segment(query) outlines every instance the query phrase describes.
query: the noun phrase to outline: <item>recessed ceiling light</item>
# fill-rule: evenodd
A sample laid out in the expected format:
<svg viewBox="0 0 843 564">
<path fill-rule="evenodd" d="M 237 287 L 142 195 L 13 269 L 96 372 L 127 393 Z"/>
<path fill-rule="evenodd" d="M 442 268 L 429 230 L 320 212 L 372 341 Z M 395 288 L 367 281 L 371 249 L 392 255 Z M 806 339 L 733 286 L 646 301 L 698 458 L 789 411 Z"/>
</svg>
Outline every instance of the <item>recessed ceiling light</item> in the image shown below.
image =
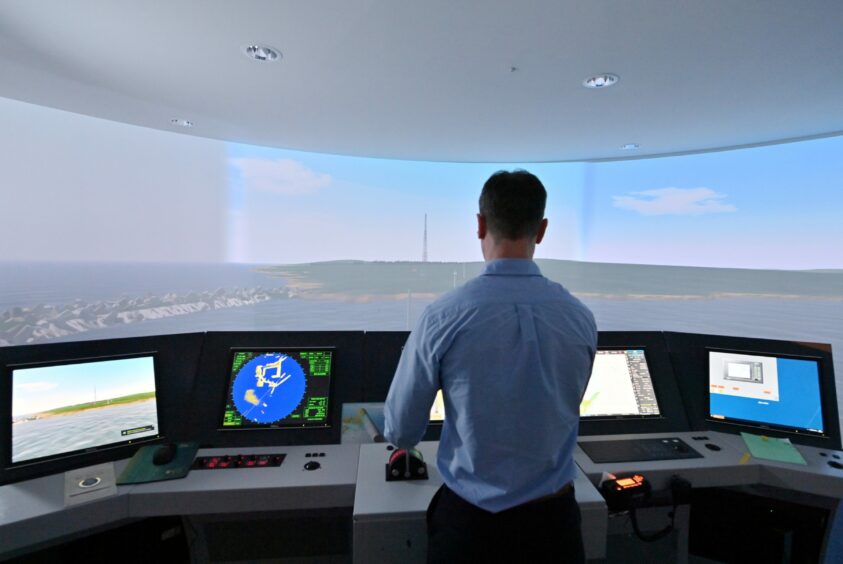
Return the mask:
<svg viewBox="0 0 843 564">
<path fill-rule="evenodd" d="M 610 87 L 618 82 L 619 78 L 617 75 L 609 73 L 597 74 L 586 79 L 582 83 L 584 87 L 592 89 L 598 89 Z"/>
<path fill-rule="evenodd" d="M 173 125 L 182 127 L 189 128 L 193 127 L 194 123 L 190 120 L 178 118 L 170 119 L 170 123 Z"/>
<path fill-rule="evenodd" d="M 277 50 L 271 47 L 264 45 L 248 45 L 243 47 L 243 51 L 246 56 L 257 61 L 264 62 L 271 62 L 281 58 L 281 53 Z"/>
<path fill-rule="evenodd" d="M 640 145 L 635 143 L 630 143 L 620 146 L 621 151 L 622 150 L 633 150 L 637 149 L 641 146 Z"/>
</svg>

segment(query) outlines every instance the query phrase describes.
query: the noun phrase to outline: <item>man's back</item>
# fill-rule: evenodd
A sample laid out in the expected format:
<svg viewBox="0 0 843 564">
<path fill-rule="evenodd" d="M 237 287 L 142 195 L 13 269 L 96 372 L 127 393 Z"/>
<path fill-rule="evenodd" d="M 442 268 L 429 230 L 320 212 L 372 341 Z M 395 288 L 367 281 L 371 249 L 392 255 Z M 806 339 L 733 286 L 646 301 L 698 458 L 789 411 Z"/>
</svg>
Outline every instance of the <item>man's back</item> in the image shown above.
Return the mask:
<svg viewBox="0 0 843 564">
<path fill-rule="evenodd" d="M 438 467 L 446 484 L 465 500 L 494 513 L 555 492 L 576 476 L 571 454 L 576 440 L 580 398 L 587 382 L 596 347 L 596 331 L 592 314 L 563 288 L 541 276 L 538 267 L 531 260 L 505 259 L 489 262 L 482 275 L 429 306 L 408 344 L 396 377 L 397 381 L 404 370 L 416 377 L 419 367 L 413 358 L 416 346 L 431 346 L 421 354 L 432 356 L 427 370 L 437 372 L 445 400 L 446 417 L 439 448 Z"/>
<path fill-rule="evenodd" d="M 537 177 L 524 170 L 495 172 L 484 184 L 478 203 L 477 233 L 486 266 L 481 276 L 446 295 L 427 308 L 408 339 L 385 404 L 385 437 L 399 447 L 410 448 L 420 440 L 427 425 L 429 409 L 439 388 L 443 390 L 446 414 L 436 463 L 445 482 L 428 505 L 428 562 L 474 562 L 494 559 L 583 562 L 579 510 L 571 483 L 575 476 L 573 453 L 578 427 L 579 405 L 596 352 L 596 329 L 592 313 L 562 287 L 543 278 L 532 259 L 536 247 L 545 237 L 549 221 L 544 216 L 547 192 Z"/>
</svg>

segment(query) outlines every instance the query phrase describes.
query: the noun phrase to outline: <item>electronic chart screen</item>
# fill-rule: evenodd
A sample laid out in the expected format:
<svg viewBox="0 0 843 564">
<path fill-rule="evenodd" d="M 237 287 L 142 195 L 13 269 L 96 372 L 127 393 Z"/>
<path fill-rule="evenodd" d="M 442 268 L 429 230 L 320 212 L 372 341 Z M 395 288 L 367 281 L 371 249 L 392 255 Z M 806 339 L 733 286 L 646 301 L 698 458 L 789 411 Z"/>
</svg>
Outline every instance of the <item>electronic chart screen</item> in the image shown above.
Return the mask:
<svg viewBox="0 0 843 564">
<path fill-rule="evenodd" d="M 295 428 L 325 428 L 330 426 L 329 411 L 329 402 L 332 366 L 334 359 L 334 349 L 328 348 L 279 348 L 271 350 L 234 350 L 230 367 L 230 376 L 221 428 L 226 429 Z"/>
<path fill-rule="evenodd" d="M 770 355 L 709 350 L 709 416 L 715 420 L 771 427 L 794 432 L 803 432 L 823 435 L 824 431 L 819 375 L 820 367 L 817 359 L 803 358 L 792 358 Z"/>
<path fill-rule="evenodd" d="M 12 394 L 11 461 L 13 465 L 48 459 L 80 452 L 91 452 L 101 448 L 128 444 L 159 437 L 159 431 L 154 356 L 150 354 L 123 358 L 87 359 L 37 365 L 22 365 L 11 368 Z"/>
<path fill-rule="evenodd" d="M 586 418 L 605 418 L 661 416 L 644 349 L 604 349 L 597 351 L 588 385 L 580 405 L 580 416 Z"/>
</svg>

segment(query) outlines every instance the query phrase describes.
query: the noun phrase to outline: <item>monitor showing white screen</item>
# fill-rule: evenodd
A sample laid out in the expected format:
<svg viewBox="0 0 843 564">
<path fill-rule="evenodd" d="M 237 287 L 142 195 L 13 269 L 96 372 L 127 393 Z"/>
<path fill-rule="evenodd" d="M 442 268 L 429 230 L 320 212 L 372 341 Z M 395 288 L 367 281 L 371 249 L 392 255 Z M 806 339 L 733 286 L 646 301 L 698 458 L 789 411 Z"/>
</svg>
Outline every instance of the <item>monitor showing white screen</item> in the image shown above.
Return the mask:
<svg viewBox="0 0 843 564">
<path fill-rule="evenodd" d="M 17 464 L 140 441 L 159 437 L 159 426 L 156 396 L 155 363 L 152 354 L 127 358 L 106 358 L 14 367 L 11 371 L 12 385 L 12 437 L 11 463 Z"/>
<path fill-rule="evenodd" d="M 766 426 L 790 431 L 824 434 L 819 376 L 819 364 L 816 359 L 792 358 L 762 354 L 751 354 L 723 351 L 709 351 L 709 414 L 712 419 L 759 426 Z"/>
<path fill-rule="evenodd" d="M 617 350 L 598 350 L 595 359 L 590 379 L 580 405 L 580 417 L 636 417 L 659 416 L 660 412 L 644 349 L 619 349 Z"/>
</svg>

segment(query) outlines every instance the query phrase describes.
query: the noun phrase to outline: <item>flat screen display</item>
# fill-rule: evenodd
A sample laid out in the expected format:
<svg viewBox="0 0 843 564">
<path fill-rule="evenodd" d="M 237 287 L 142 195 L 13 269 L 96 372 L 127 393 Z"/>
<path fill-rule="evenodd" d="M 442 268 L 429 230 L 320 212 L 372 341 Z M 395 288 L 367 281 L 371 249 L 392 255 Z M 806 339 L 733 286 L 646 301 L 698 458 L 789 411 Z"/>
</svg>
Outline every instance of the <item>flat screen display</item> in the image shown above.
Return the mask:
<svg viewBox="0 0 843 564">
<path fill-rule="evenodd" d="M 155 360 L 153 354 L 126 358 L 88 359 L 38 365 L 15 366 L 11 368 L 12 391 L 11 464 L 19 464 L 160 437 L 156 393 Z"/>
<path fill-rule="evenodd" d="M 233 350 L 230 368 L 230 374 L 221 428 L 226 429 L 298 428 L 330 427 L 329 410 L 331 375 L 334 359 L 334 350 L 330 348 L 276 348 L 271 350 Z"/>
<path fill-rule="evenodd" d="M 638 348 L 629 349 L 602 349 L 597 351 L 588 385 L 580 405 L 580 416 L 585 418 L 616 417 L 640 417 L 659 416 L 660 412 L 644 349 Z"/>
<path fill-rule="evenodd" d="M 819 377 L 820 369 L 818 360 L 806 358 L 791 358 L 773 355 L 723 351 L 709 351 L 709 414 L 712 419 L 775 428 L 788 431 L 824 434 L 821 397 Z"/>
<path fill-rule="evenodd" d="M 445 418 L 445 411 L 443 393 L 441 389 L 437 391 L 437 392 L 430 410 L 429 419 L 430 422 L 443 422 Z"/>
</svg>

